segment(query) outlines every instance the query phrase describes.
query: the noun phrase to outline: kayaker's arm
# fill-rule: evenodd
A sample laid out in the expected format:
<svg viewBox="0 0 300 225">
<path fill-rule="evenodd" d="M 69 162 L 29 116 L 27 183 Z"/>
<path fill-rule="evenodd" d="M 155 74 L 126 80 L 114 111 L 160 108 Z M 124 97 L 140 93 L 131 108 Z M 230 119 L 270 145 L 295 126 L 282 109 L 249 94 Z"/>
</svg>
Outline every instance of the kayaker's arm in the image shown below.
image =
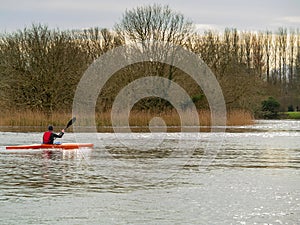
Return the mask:
<svg viewBox="0 0 300 225">
<path fill-rule="evenodd" d="M 64 134 L 64 129 L 58 134 L 52 133 L 53 138 L 62 138 L 62 137 Z"/>
</svg>

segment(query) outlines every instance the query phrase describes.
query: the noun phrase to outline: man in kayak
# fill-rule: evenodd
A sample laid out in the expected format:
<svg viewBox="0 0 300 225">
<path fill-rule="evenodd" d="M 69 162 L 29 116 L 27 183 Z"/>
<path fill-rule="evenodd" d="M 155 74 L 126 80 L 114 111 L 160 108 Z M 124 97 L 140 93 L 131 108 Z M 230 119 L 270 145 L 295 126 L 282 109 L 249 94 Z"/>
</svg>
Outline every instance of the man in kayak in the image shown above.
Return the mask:
<svg viewBox="0 0 300 225">
<path fill-rule="evenodd" d="M 53 133 L 53 126 L 51 125 L 48 126 L 48 131 L 45 132 L 43 136 L 43 144 L 53 144 L 53 143 L 56 137 L 57 138 L 62 138 L 62 137 L 64 134 L 64 128 L 59 134 Z"/>
</svg>

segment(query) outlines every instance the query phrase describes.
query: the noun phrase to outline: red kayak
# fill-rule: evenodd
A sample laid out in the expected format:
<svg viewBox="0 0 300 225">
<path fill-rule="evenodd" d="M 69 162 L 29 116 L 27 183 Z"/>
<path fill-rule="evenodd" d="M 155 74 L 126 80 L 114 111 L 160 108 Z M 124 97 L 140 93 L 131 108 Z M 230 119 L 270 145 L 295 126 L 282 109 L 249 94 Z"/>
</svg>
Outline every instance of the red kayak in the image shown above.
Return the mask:
<svg viewBox="0 0 300 225">
<path fill-rule="evenodd" d="M 90 143 L 65 143 L 61 144 L 40 144 L 26 145 L 10 146 L 6 146 L 6 150 L 18 150 L 35 149 L 61 149 L 66 150 L 84 148 L 93 148 L 94 145 Z"/>
</svg>

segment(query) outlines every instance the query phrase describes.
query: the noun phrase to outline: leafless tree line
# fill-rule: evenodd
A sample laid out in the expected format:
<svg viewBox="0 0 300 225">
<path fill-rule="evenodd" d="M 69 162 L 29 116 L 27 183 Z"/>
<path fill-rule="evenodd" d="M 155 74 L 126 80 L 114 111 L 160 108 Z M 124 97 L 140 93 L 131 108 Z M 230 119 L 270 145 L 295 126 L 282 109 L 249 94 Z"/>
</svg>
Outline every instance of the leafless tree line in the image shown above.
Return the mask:
<svg viewBox="0 0 300 225">
<path fill-rule="evenodd" d="M 228 107 L 236 107 L 256 110 L 262 99 L 269 95 L 280 95 L 292 96 L 290 105 L 300 100 L 299 92 L 300 88 L 300 35 L 299 30 L 289 30 L 280 27 L 277 32 L 241 32 L 234 29 L 227 29 L 221 33 L 209 30 L 201 35 L 197 33 L 193 24 L 181 14 L 173 11 L 167 6 L 151 5 L 128 10 L 124 14 L 120 22 L 116 24 L 113 30 L 94 28 L 77 31 L 69 31 L 51 30 L 46 26 L 40 24 L 11 33 L 0 35 L 0 107 L 4 108 L 22 110 L 27 108 L 46 111 L 50 113 L 54 110 L 67 110 L 71 108 L 74 94 L 77 85 L 84 72 L 93 61 L 107 51 L 128 43 L 138 43 L 153 40 L 169 43 L 183 47 L 199 55 L 215 74 L 223 89 L 226 102 Z M 178 83 L 185 88 L 197 105 L 197 107 L 207 107 L 205 96 L 193 80 L 185 73 L 172 66 L 159 63 L 154 61 L 127 67 L 116 73 L 108 82 L 99 97 L 99 110 L 107 110 L 111 105 L 118 91 L 127 84 L 140 76 L 156 75 L 165 77 Z M 137 107 L 149 109 L 157 107 L 163 108 L 169 104 L 161 99 L 148 98 L 141 101 Z M 156 57 L 162 57 L 166 52 L 158 51 Z M 168 85 L 161 87 L 167 90 Z M 145 44 L 145 48 L 150 47 Z"/>
<path fill-rule="evenodd" d="M 44 111 L 50 113 L 54 110 L 65 110 L 70 109 L 76 87 L 81 77 L 92 61 L 109 49 L 118 45 L 122 44 L 120 40 L 115 38 L 113 34 L 106 29 L 95 28 L 82 31 L 69 31 L 51 30 L 46 26 L 38 24 L 20 31 L 9 34 L 2 34 L 0 41 L 0 85 L 1 89 L 0 94 L 0 104 L 2 109 L 13 109 L 18 110 L 31 109 Z"/>
</svg>

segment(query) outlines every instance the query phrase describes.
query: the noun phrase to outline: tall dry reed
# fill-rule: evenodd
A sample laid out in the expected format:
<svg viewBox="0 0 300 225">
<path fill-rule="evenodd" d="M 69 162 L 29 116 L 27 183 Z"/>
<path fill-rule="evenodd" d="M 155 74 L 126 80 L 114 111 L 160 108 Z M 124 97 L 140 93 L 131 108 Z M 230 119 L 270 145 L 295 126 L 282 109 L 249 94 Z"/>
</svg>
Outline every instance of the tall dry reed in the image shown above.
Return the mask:
<svg viewBox="0 0 300 225">
<path fill-rule="evenodd" d="M 153 117 L 161 117 L 167 126 L 182 126 L 179 114 L 173 110 L 171 111 L 157 113 L 142 111 L 134 111 L 130 112 L 129 121 L 129 126 L 148 126 L 150 122 Z M 252 113 L 248 111 L 241 109 L 236 109 L 227 111 L 226 120 L 226 125 L 231 126 L 252 125 L 254 122 L 254 117 Z M 211 126 L 212 121 L 211 120 L 211 112 L 208 110 L 199 110 L 198 113 L 199 122 L 200 126 Z M 96 120 L 98 126 L 111 126 L 111 112 L 106 112 L 104 113 L 100 113 L 96 114 Z M 184 113 L 186 118 L 191 118 L 184 121 L 184 125 L 193 125 L 196 123 L 193 120 L 194 117 L 192 115 L 188 116 L 191 112 L 188 111 Z M 120 114 L 118 117 L 121 121 L 128 120 L 127 115 Z M 215 123 L 219 126 L 218 122 Z"/>
<path fill-rule="evenodd" d="M 42 112 L 26 110 L 27 111 L 8 111 L 0 113 L 0 126 L 35 126 L 46 127 L 50 124 L 56 126 L 61 127 L 65 126 L 67 122 L 71 119 L 72 115 L 71 113 L 61 112 L 54 112 L 50 116 Z M 129 125 L 137 127 L 147 127 L 151 121 L 154 117 L 158 117 L 162 119 L 166 125 L 171 127 L 176 126 L 181 127 L 181 120 L 179 114 L 175 111 L 171 111 L 158 113 L 139 111 L 131 111 L 129 118 Z M 232 126 L 249 125 L 254 123 L 254 117 L 250 112 L 243 110 L 237 109 L 239 110 L 231 110 L 227 112 L 227 125 Z M 96 113 L 96 123 L 98 127 L 108 127 L 112 126 L 111 119 L 111 112 L 104 112 L 100 113 Z M 200 110 L 198 112 L 199 124 L 202 126 L 211 126 L 211 114 L 209 110 Z M 193 116 L 188 114 L 192 112 L 187 111 L 185 114 L 185 118 L 189 118 L 184 121 L 183 125 L 187 126 L 194 125 Z M 120 120 L 127 120 L 127 115 L 120 115 Z"/>
<path fill-rule="evenodd" d="M 236 109 L 234 110 L 230 110 L 227 114 L 227 125 L 230 126 L 237 126 L 250 125 L 254 124 L 254 117 L 252 113 L 248 111 L 241 109 Z"/>
<path fill-rule="evenodd" d="M 0 115 L 0 126 L 45 126 L 45 127 L 51 124 L 55 126 L 64 126 L 70 120 L 71 116 L 71 114 L 63 112 L 55 112 L 51 114 L 51 116 L 39 111 L 23 110 L 25 111 L 9 111 L 1 112 Z"/>
</svg>

